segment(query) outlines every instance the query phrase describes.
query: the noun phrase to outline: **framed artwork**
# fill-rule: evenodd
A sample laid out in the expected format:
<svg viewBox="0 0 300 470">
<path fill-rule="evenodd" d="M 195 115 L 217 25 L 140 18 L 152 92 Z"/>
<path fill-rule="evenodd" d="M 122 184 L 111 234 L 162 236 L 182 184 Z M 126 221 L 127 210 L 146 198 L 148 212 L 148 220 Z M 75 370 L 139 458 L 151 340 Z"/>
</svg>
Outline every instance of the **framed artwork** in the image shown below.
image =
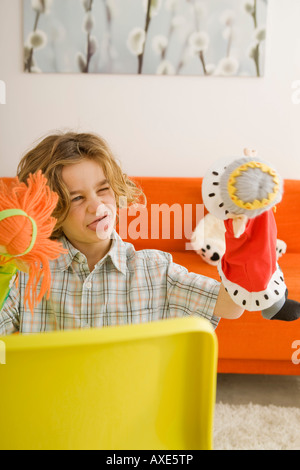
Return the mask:
<svg viewBox="0 0 300 470">
<path fill-rule="evenodd" d="M 267 13 L 268 4 L 267 0 L 23 0 L 24 71 L 28 73 L 72 73 L 174 75 L 211 76 L 246 76 L 261 77 L 264 73 Z"/>
</svg>

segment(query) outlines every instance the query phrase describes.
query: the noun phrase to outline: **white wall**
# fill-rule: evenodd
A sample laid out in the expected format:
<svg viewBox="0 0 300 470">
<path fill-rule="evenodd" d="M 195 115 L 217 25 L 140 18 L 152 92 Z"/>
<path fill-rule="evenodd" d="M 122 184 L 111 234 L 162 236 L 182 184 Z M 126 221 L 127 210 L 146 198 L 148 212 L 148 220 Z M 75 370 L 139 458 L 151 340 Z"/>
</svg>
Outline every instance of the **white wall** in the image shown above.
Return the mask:
<svg viewBox="0 0 300 470">
<path fill-rule="evenodd" d="M 128 174 L 150 176 L 201 176 L 213 160 L 230 155 L 239 156 L 246 145 L 257 149 L 262 157 L 273 162 L 284 178 L 300 179 L 300 105 L 292 102 L 292 83 L 300 78 L 300 32 L 299 28 L 300 0 L 270 0 L 268 27 L 266 72 L 264 78 L 218 78 L 149 76 L 67 75 L 47 75 L 23 74 L 22 69 L 22 0 L 0 0 L 0 79 L 5 81 L 7 88 L 6 105 L 0 104 L 0 175 L 14 176 L 19 159 L 33 142 L 53 130 L 62 128 L 97 132 L 107 139 Z"/>
</svg>

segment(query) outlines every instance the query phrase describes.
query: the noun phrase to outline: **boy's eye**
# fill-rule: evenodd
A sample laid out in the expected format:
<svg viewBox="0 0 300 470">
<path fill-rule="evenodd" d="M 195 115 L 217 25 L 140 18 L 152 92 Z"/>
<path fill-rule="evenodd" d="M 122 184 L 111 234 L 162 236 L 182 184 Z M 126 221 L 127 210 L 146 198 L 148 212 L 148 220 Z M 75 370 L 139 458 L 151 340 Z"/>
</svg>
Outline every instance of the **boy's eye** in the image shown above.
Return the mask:
<svg viewBox="0 0 300 470">
<path fill-rule="evenodd" d="M 71 202 L 76 202 L 81 201 L 82 198 L 83 200 L 83 196 L 78 196 L 74 197 L 74 199 L 71 199 Z M 109 191 L 110 189 L 109 185 L 108 187 L 102 188 L 97 191 L 98 193 L 102 193 L 106 191 Z"/>
<path fill-rule="evenodd" d="M 76 202 L 82 199 L 82 196 L 79 196 L 75 197 L 75 198 L 70 201 L 72 202 Z"/>
<path fill-rule="evenodd" d="M 72 202 L 77 202 L 83 199 L 83 196 L 77 196 L 70 201 Z M 106 188 L 102 188 L 97 191 L 98 193 L 107 191 L 111 188 L 109 187 L 104 187 Z"/>
</svg>

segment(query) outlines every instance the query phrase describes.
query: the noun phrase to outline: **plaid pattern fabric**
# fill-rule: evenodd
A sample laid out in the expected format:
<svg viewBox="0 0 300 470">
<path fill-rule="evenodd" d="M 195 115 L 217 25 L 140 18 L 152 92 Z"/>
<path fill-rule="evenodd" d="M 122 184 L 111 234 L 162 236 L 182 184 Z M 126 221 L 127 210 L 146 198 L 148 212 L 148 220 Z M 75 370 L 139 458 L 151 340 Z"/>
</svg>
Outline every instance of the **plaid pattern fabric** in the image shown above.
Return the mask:
<svg viewBox="0 0 300 470">
<path fill-rule="evenodd" d="M 94 271 L 90 272 L 86 258 L 79 250 L 75 249 L 64 236 L 61 240 L 68 253 L 51 262 L 52 286 L 49 300 L 44 299 L 35 309 L 34 316 L 24 305 L 24 296 L 27 274 L 19 273 L 18 287 L 14 285 L 0 315 L 0 337 L 18 331 L 25 334 L 81 328 L 102 327 L 147 322 L 189 315 L 197 315 L 208 319 L 216 329 L 219 319 L 213 316 L 214 309 L 220 285 L 217 281 L 194 273 L 189 273 L 185 268 L 174 263 L 170 254 L 155 250 L 147 250 L 135 251 L 133 245 L 126 243 L 114 231 L 111 249 L 103 259 L 96 264 Z"/>
</svg>

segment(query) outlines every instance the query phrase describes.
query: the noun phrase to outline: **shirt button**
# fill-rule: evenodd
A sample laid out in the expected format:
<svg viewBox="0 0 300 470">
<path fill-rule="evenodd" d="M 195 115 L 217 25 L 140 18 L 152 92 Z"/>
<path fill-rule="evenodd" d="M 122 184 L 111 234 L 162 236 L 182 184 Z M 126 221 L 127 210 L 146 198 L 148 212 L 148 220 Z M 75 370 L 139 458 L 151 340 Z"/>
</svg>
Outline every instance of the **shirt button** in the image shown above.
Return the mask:
<svg viewBox="0 0 300 470">
<path fill-rule="evenodd" d="M 85 286 L 89 291 L 92 287 L 92 283 L 91 282 L 87 282 L 85 285 Z"/>
</svg>

